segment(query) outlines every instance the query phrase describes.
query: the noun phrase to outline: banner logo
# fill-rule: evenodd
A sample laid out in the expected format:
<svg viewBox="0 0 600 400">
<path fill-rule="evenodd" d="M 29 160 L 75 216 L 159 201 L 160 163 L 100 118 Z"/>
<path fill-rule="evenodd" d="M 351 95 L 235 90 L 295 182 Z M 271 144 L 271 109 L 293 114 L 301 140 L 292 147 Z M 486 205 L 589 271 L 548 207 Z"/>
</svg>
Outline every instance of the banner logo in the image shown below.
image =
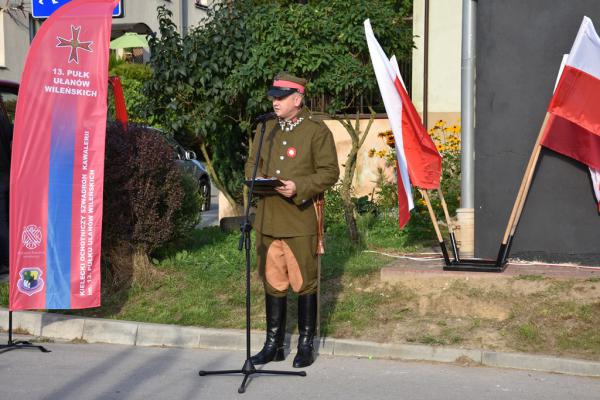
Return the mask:
<svg viewBox="0 0 600 400">
<path fill-rule="evenodd" d="M 20 292 L 27 295 L 27 296 L 31 296 L 41 291 L 44 286 L 44 282 L 42 278 L 41 279 L 42 272 L 40 268 L 31 267 L 29 268 L 23 268 L 19 273 L 20 278 L 17 283 L 17 287 Z"/>
<path fill-rule="evenodd" d="M 21 238 L 22 238 L 22 242 L 25 247 L 30 250 L 34 250 L 36 248 L 41 244 L 42 240 L 42 233 L 41 228 L 35 225 L 27 225 L 23 230 Z"/>
<path fill-rule="evenodd" d="M 79 65 L 79 61 L 78 48 L 88 52 L 92 52 L 91 46 L 94 42 L 92 41 L 83 42 L 79 40 L 79 35 L 81 30 L 81 26 L 76 27 L 71 24 L 71 39 L 67 39 L 57 36 L 58 43 L 55 47 L 70 47 L 70 53 L 68 63 L 74 62 Z"/>
</svg>

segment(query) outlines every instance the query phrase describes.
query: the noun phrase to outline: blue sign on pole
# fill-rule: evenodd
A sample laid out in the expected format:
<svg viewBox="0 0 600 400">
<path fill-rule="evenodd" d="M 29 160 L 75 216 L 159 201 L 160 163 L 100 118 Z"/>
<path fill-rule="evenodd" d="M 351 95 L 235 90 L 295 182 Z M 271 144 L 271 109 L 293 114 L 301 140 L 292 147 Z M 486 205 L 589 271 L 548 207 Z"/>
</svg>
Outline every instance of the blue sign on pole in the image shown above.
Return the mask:
<svg viewBox="0 0 600 400">
<path fill-rule="evenodd" d="M 33 18 L 43 19 L 47 18 L 55 11 L 63 5 L 68 3 L 72 0 L 31 0 L 32 8 L 31 6 Z M 122 16 L 122 0 L 120 0 L 118 5 L 115 8 L 113 12 L 113 17 L 118 17 Z"/>
</svg>

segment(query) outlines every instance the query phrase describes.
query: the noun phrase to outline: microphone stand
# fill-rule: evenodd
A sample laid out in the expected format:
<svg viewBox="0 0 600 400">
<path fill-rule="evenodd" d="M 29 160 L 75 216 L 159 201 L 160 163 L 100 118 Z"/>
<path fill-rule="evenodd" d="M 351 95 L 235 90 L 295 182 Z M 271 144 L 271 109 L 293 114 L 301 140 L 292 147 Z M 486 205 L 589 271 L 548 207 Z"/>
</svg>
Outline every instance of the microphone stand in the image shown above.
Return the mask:
<svg viewBox="0 0 600 400">
<path fill-rule="evenodd" d="M 245 248 L 246 278 L 246 359 L 242 368 L 237 370 L 199 371 L 199 376 L 215 375 L 234 374 L 238 373 L 244 375 L 243 381 L 238 389 L 238 393 L 244 393 L 249 377 L 255 374 L 306 376 L 306 371 L 288 371 L 262 370 L 257 370 L 251 360 L 250 313 L 250 285 L 251 235 L 252 227 L 250 221 L 250 210 L 255 183 L 266 126 L 266 120 L 274 114 L 270 113 L 257 119 L 262 123 L 255 163 L 252 176 L 252 181 L 250 186 L 244 221 L 240 226 L 241 234 L 238 250 Z"/>
</svg>

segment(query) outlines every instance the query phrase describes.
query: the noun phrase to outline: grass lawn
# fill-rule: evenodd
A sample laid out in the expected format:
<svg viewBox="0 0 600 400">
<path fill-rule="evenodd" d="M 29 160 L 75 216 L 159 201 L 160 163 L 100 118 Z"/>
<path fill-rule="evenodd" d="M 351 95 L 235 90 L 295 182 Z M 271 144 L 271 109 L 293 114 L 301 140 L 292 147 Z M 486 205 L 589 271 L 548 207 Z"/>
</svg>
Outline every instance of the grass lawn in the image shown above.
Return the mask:
<svg viewBox="0 0 600 400">
<path fill-rule="evenodd" d="M 396 254 L 417 249 L 407 234 L 394 227 L 395 221 L 360 221 L 367 252 L 353 249 L 348 243 L 343 226 L 334 226 L 328 230 L 325 255 L 322 259 L 321 307 L 321 335 L 384 342 L 417 343 L 540 353 L 600 360 L 600 283 L 597 278 L 579 279 L 555 279 L 539 276 L 508 277 L 496 274 L 494 279 L 469 279 L 440 275 L 436 280 L 416 278 L 393 284 L 380 282 L 379 268 L 395 260 L 376 252 Z M 219 328 L 245 328 L 245 253 L 238 251 L 239 233 L 222 233 L 217 227 L 195 231 L 191 239 L 154 261 L 156 271 L 150 284 L 126 287 L 116 293 L 103 290 L 103 307 L 71 312 L 79 315 L 148 322 Z M 263 288 L 253 266 L 251 286 L 252 306 L 252 329 L 264 329 Z M 296 299 L 291 295 L 289 305 L 288 332 L 296 331 Z M 8 289 L 6 283 L 0 285 L 0 305 L 7 307 Z"/>
<path fill-rule="evenodd" d="M 69 311 L 74 314 L 114 319 L 220 328 L 245 328 L 245 253 L 238 250 L 239 233 L 223 233 L 216 226 L 195 231 L 191 237 L 177 249 L 166 252 L 161 259 L 152 259 L 157 272 L 149 284 L 129 286 L 117 292 L 103 288 L 102 306 L 94 309 Z M 389 257 L 354 250 L 349 244 L 343 226 L 338 226 L 328 232 L 325 255 L 322 259 L 322 333 L 333 334 L 339 326 L 347 326 L 349 315 L 356 315 L 351 320 L 359 326 L 369 323 L 368 313 L 358 312 L 382 304 L 383 300 L 369 293 L 344 293 L 347 280 L 372 280 L 378 276 L 380 267 L 391 261 Z M 251 287 L 253 328 L 264 329 L 263 289 L 255 267 L 254 251 L 252 251 L 252 272 Z M 4 282 L 0 287 L 0 305 L 6 307 L 8 302 L 8 286 Z M 401 233 L 385 238 L 389 242 L 396 241 L 399 246 L 405 239 Z M 290 316 L 295 315 L 295 296 L 290 297 Z M 289 317 L 290 329 L 294 324 L 295 318 Z"/>
</svg>

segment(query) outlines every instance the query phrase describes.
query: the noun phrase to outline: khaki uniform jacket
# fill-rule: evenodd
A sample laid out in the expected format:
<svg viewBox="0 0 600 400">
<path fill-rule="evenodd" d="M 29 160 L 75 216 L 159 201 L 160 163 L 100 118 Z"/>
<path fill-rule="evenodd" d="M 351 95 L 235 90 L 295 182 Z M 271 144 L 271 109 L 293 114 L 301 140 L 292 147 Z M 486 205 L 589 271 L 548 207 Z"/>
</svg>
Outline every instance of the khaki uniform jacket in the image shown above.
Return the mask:
<svg viewBox="0 0 600 400">
<path fill-rule="evenodd" d="M 295 182 L 297 194 L 289 199 L 278 194 L 262 196 L 259 201 L 254 227 L 260 233 L 278 238 L 317 235 L 317 221 L 313 198 L 335 184 L 339 178 L 339 169 L 335 145 L 332 134 L 322 121 L 316 122 L 305 107 L 298 116 L 305 119 L 290 132 L 282 131 L 277 119 L 267 121 L 261 152 L 257 177 L 274 177 Z M 249 158 L 245 167 L 245 176 L 251 180 L 256 158 L 260 132 L 260 125 L 257 130 Z"/>
</svg>

